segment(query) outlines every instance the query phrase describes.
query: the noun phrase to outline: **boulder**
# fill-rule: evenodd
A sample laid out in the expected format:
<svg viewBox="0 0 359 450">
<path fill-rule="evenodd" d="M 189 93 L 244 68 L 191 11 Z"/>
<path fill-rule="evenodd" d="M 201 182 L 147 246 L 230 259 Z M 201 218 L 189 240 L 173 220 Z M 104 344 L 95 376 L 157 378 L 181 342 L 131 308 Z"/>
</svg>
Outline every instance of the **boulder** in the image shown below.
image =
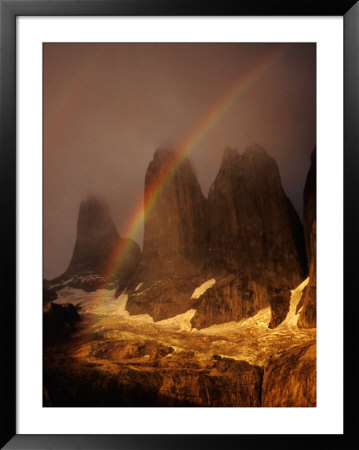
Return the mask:
<svg viewBox="0 0 359 450">
<path fill-rule="evenodd" d="M 275 357 L 265 370 L 263 375 L 262 398 L 262 406 L 267 407 L 316 407 L 316 344 L 312 343 L 296 347 L 280 355 Z"/>
<path fill-rule="evenodd" d="M 75 307 L 72 303 L 58 304 L 51 302 L 45 306 L 43 310 L 43 331 L 44 343 L 48 344 L 56 340 L 67 337 L 73 332 L 77 324 L 81 319 Z"/>
</svg>

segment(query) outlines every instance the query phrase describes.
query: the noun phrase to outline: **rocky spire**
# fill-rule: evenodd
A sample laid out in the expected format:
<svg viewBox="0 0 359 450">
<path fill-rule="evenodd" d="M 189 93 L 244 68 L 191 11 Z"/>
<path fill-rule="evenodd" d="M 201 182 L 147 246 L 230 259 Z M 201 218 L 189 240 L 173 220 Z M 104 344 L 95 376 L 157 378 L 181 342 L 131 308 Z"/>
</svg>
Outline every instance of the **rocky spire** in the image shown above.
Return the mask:
<svg viewBox="0 0 359 450">
<path fill-rule="evenodd" d="M 316 327 L 316 148 L 313 149 L 311 156 L 311 165 L 306 179 L 303 198 L 303 215 L 305 238 L 306 248 L 308 257 L 309 277 L 309 281 L 302 294 L 302 298 L 298 306 L 298 311 L 302 307 L 298 321 L 298 326 L 304 328 L 312 328 Z"/>
<path fill-rule="evenodd" d="M 190 161 L 186 159 L 177 165 L 175 152 L 157 149 L 147 171 L 145 181 L 145 198 L 155 196 L 154 206 L 145 219 L 144 228 L 144 237 L 143 256 L 139 269 L 130 284 L 129 296 L 126 307 L 131 314 L 149 313 L 156 321 L 185 312 L 190 309 L 191 297 L 201 278 L 202 270 L 206 260 L 208 240 L 207 205 Z"/>
<path fill-rule="evenodd" d="M 174 270 L 178 272 L 182 268 L 188 271 L 188 265 L 203 260 L 207 247 L 207 238 L 208 234 L 206 208 L 206 202 L 189 159 L 186 159 L 176 168 L 175 154 L 169 151 L 157 150 L 147 170 L 145 181 L 145 196 L 155 196 L 155 202 L 153 208 L 145 219 L 144 230 L 143 264 L 151 267 L 151 271 L 162 270 L 167 271 Z"/>
<path fill-rule="evenodd" d="M 90 195 L 87 199 L 82 201 L 80 205 L 77 224 L 77 232 L 76 241 L 71 261 L 65 273 L 67 275 L 89 273 L 102 274 L 111 253 L 117 244 L 119 239 L 119 235 L 111 217 L 106 203 L 97 197 Z"/>
<path fill-rule="evenodd" d="M 192 305 L 196 311 L 191 324 L 198 329 L 216 323 L 221 323 L 236 320 L 253 315 L 261 308 L 270 305 L 272 313 L 270 327 L 275 327 L 284 320 L 289 309 L 290 291 L 302 281 L 305 275 L 305 252 L 302 225 L 294 208 L 283 189 L 277 164 L 260 145 L 254 144 L 247 148 L 242 155 L 232 149 L 225 149 L 221 166 L 217 176 L 209 191 L 208 204 L 210 226 L 209 263 L 213 277 L 217 280 L 216 284 Z"/>
<path fill-rule="evenodd" d="M 118 289 L 123 289 L 138 266 L 141 256 L 140 248 L 134 241 L 121 238 L 118 233 L 110 214 L 109 209 L 105 201 L 92 195 L 81 202 L 78 217 L 76 242 L 70 263 L 64 274 L 49 283 L 54 286 L 58 282 L 91 291 L 112 281 Z M 121 264 L 116 266 L 115 261 L 111 264 L 111 258 L 115 260 L 117 252 L 121 252 Z"/>
<path fill-rule="evenodd" d="M 217 176 L 210 190 L 208 201 L 211 233 L 210 246 L 213 260 L 215 264 L 223 265 L 230 271 L 248 271 L 253 274 L 265 271 L 270 272 L 277 278 L 282 278 L 290 282 L 293 286 L 303 280 L 305 264 L 305 256 L 302 227 L 298 216 L 295 210 L 283 189 L 277 165 L 274 159 L 269 156 L 263 148 L 256 144 L 247 148 L 241 156 L 235 151 L 225 150 L 221 167 Z"/>
</svg>

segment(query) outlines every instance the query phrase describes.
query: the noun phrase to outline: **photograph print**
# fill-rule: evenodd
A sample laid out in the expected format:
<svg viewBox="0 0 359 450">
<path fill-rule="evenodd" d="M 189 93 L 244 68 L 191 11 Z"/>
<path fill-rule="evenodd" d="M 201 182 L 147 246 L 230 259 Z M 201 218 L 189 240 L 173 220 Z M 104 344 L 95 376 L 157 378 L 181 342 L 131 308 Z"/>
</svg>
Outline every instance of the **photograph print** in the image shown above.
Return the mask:
<svg viewBox="0 0 359 450">
<path fill-rule="evenodd" d="M 43 43 L 43 407 L 316 407 L 316 44 L 309 43 Z"/>
</svg>

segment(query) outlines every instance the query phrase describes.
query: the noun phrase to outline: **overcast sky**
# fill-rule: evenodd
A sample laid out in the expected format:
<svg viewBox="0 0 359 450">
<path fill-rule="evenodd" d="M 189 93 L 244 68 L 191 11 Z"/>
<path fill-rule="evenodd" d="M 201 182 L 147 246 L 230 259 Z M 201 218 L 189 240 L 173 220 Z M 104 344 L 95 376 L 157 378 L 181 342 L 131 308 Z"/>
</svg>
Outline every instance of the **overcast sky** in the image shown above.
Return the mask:
<svg viewBox="0 0 359 450">
<path fill-rule="evenodd" d="M 260 74 L 245 92 L 236 96 L 219 120 L 189 153 L 205 197 L 218 171 L 224 147 L 236 147 L 240 153 L 250 144 L 256 142 L 263 146 L 277 161 L 285 190 L 300 215 L 302 215 L 302 197 L 306 173 L 309 167 L 310 153 L 316 142 L 316 47 L 312 44 L 44 44 L 44 276 L 49 279 L 59 275 L 66 269 L 71 257 L 76 237 L 76 226 L 79 204 L 88 194 L 95 193 L 106 199 L 121 237 L 128 215 L 143 192 L 145 172 L 156 148 L 175 145 L 196 128 L 203 118 L 234 84 L 246 79 L 250 73 Z M 273 61 L 269 56 L 277 47 L 280 57 Z M 142 246 L 142 230 L 133 238 Z M 268 58 L 271 62 L 265 66 L 266 71 L 258 70 Z"/>
</svg>

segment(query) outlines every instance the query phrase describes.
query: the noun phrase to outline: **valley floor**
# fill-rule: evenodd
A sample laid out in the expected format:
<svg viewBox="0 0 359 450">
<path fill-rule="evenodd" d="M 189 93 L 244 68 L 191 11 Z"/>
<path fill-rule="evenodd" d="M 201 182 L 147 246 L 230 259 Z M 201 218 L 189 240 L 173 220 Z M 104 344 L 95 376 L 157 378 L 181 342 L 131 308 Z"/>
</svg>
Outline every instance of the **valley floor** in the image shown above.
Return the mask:
<svg viewBox="0 0 359 450">
<path fill-rule="evenodd" d="M 113 291 L 104 290 L 88 293 L 78 289 L 66 288 L 59 291 L 55 304 L 73 303 L 78 309 L 82 319 L 80 325 L 70 337 L 44 347 L 44 406 L 316 406 L 316 329 L 298 329 L 296 309 L 303 289 L 308 282 L 308 278 L 292 292 L 290 309 L 285 320 L 275 329 L 267 328 L 270 321 L 270 308 L 261 309 L 255 316 L 240 321 L 216 325 L 200 330 L 192 329 L 190 321 L 195 311 L 191 310 L 173 318 L 154 323 L 149 315 L 130 316 L 125 308 L 127 297 L 124 293 L 116 299 Z"/>
</svg>

